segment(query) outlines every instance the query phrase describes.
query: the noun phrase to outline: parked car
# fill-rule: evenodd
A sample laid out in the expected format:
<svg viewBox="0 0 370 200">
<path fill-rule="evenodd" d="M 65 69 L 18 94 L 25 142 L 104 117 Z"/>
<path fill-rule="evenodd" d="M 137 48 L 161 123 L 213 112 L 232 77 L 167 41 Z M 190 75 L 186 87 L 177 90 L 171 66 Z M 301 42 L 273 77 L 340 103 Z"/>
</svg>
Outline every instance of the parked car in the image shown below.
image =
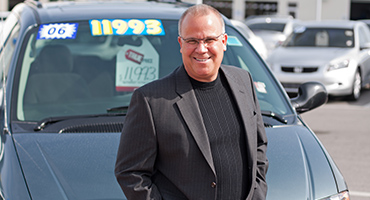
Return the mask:
<svg viewBox="0 0 370 200">
<path fill-rule="evenodd" d="M 182 64 L 178 37 L 178 19 L 189 5 L 184 3 L 136 2 L 93 1 L 77 2 L 70 1 L 43 3 L 27 0 L 14 8 L 6 21 L 7 36 L 0 44 L 1 83 L 0 88 L 1 134 L 0 157 L 0 199 L 24 200 L 31 199 L 126 199 L 114 176 L 114 166 L 123 122 L 134 89 L 166 75 Z M 261 108 L 269 142 L 267 155 L 270 162 L 270 167 L 267 175 L 268 193 L 267 200 L 328 199 L 348 199 L 348 189 L 343 177 L 330 156 L 314 134 L 298 114 L 322 105 L 327 99 L 327 94 L 322 84 L 314 82 L 301 85 L 301 96 L 289 100 L 285 92 L 263 61 L 248 42 L 232 25 L 229 20 L 225 18 L 228 41 L 223 63 L 243 68 L 252 74 Z"/>
<path fill-rule="evenodd" d="M 243 34 L 243 36 L 247 38 L 247 39 L 252 45 L 263 59 L 266 59 L 267 57 L 267 49 L 265 44 L 261 37 L 255 35 L 252 30 L 250 30 L 248 26 L 244 23 L 240 21 L 230 19 L 231 23 Z"/>
<path fill-rule="evenodd" d="M 365 23 L 357 21 L 340 21 L 321 21 L 305 22 L 302 27 L 297 28 L 284 44 L 279 47 L 268 57 L 267 61 L 277 78 L 281 81 L 287 92 L 297 92 L 299 85 L 308 81 L 318 81 L 324 84 L 329 94 L 333 96 L 349 96 L 350 99 L 355 100 L 359 99 L 362 87 L 370 83 L 370 31 Z"/>
<path fill-rule="evenodd" d="M 264 15 L 260 16 L 255 16 L 247 18 L 245 22 L 248 27 L 258 36 L 262 38 L 266 45 L 268 52 L 268 54 L 272 52 L 275 48 L 282 44 L 286 39 L 293 31 L 299 24 L 300 20 L 294 18 L 290 16 L 285 16 Z"/>
</svg>

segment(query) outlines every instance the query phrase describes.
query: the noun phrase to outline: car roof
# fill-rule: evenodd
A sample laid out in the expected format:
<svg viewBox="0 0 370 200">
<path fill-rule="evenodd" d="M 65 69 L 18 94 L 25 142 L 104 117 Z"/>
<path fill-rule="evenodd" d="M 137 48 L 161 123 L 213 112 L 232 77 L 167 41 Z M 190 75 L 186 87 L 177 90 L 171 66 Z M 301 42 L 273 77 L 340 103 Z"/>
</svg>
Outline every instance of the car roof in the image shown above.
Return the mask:
<svg viewBox="0 0 370 200">
<path fill-rule="evenodd" d="M 24 28 L 38 24 L 43 24 L 59 22 L 68 22 L 95 19 L 115 19 L 119 18 L 126 19 L 134 18 L 141 19 L 159 19 L 178 20 L 182 14 L 186 9 L 195 4 L 178 1 L 143 1 L 138 2 L 130 1 L 118 1 L 120 0 L 104 1 L 100 0 L 78 1 L 47 2 L 43 3 L 33 0 L 27 0 L 23 3 L 19 3 L 14 9 L 22 19 Z M 229 19 L 223 16 L 226 25 L 231 25 Z M 25 14 L 20 14 L 22 12 Z"/>
<path fill-rule="evenodd" d="M 343 20 L 324 20 L 320 21 L 306 21 L 300 24 L 308 28 L 346 28 L 350 29 L 354 28 L 357 24 L 362 24 L 366 25 L 364 23 L 359 21 Z"/>
<path fill-rule="evenodd" d="M 154 18 L 152 17 L 163 19 L 178 19 L 187 7 L 193 4 L 179 3 L 169 3 L 147 2 L 134 2 L 112 1 L 91 1 L 75 2 L 71 1 L 42 3 L 34 1 L 26 1 L 26 4 L 34 9 L 38 16 L 35 17 L 41 20 L 37 23 L 47 23 L 65 21 L 73 21 L 102 18 L 129 18 L 135 16 L 140 16 L 140 18 Z"/>
</svg>

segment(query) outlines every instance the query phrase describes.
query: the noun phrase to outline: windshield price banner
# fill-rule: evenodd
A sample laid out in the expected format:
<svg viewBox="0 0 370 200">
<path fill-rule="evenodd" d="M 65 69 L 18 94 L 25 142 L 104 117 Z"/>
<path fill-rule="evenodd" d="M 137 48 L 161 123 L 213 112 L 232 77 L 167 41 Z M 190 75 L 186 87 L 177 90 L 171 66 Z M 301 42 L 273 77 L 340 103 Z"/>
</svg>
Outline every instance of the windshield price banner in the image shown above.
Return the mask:
<svg viewBox="0 0 370 200">
<path fill-rule="evenodd" d="M 93 20 L 89 20 L 91 33 L 94 36 L 117 35 L 165 35 L 164 29 L 161 20 L 155 19 L 95 19 Z"/>
</svg>

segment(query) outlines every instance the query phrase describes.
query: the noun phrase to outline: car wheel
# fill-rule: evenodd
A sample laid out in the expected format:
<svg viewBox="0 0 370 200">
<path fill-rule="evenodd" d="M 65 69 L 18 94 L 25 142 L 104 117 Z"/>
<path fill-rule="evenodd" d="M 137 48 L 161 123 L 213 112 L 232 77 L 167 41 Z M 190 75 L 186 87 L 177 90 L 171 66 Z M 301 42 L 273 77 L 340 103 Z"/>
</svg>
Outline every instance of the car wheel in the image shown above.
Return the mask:
<svg viewBox="0 0 370 200">
<path fill-rule="evenodd" d="M 357 70 L 355 74 L 354 80 L 352 88 L 352 92 L 350 96 L 349 95 L 349 100 L 355 101 L 359 99 L 361 93 L 362 83 L 361 74 L 359 70 Z"/>
</svg>

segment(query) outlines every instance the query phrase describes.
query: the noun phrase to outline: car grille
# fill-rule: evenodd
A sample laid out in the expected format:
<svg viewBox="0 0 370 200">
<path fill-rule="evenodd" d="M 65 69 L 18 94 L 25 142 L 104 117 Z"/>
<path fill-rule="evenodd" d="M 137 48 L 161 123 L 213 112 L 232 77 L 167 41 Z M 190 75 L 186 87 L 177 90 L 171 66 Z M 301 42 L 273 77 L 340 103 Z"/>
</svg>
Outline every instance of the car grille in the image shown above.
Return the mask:
<svg viewBox="0 0 370 200">
<path fill-rule="evenodd" d="M 281 69 L 283 72 L 296 73 L 309 73 L 316 72 L 318 69 L 318 67 L 308 67 L 292 66 L 282 66 Z"/>
<path fill-rule="evenodd" d="M 60 130 L 59 133 L 100 133 L 117 132 L 121 132 L 123 127 L 123 123 L 110 123 L 98 124 L 94 123 L 96 124 L 89 124 L 79 125 L 67 127 L 63 129 Z"/>
</svg>

